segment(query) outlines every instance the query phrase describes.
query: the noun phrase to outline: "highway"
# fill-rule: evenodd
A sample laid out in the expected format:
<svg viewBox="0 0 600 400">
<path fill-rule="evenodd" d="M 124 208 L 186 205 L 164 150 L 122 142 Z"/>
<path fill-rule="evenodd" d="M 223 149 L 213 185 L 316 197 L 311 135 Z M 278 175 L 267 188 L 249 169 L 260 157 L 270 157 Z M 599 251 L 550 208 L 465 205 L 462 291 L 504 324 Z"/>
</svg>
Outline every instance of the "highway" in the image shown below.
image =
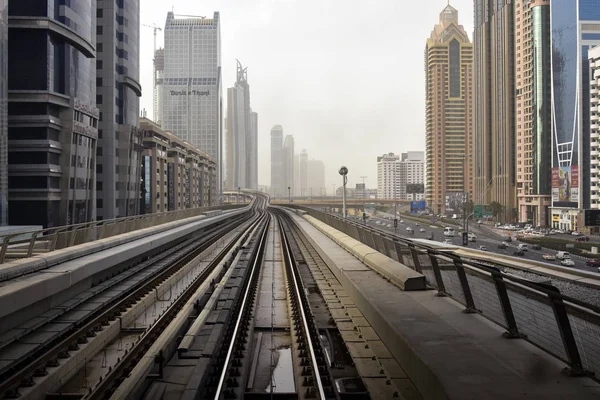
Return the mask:
<svg viewBox="0 0 600 400">
<path fill-rule="evenodd" d="M 437 227 L 425 222 L 420 222 L 400 216 L 397 233 L 403 237 L 425 239 L 429 238 L 432 233 L 435 241 L 442 242 L 446 239 L 452 239 L 452 245 L 462 245 L 462 237 L 457 228 L 457 233 L 455 237 L 451 238 L 445 237 L 443 233 L 443 228 Z M 476 234 L 476 242 L 469 242 L 468 248 L 479 249 L 480 246 L 486 246 L 487 251 L 499 254 L 511 256 L 516 249 L 518 242 L 514 242 L 508 243 L 509 247 L 505 249 L 497 248 L 502 241 L 499 235 L 495 234 L 485 227 L 481 227 L 473 221 L 469 225 L 469 232 Z M 525 256 L 515 258 L 523 258 L 534 261 L 550 263 L 556 265 L 560 265 L 560 261 L 544 261 L 542 257 L 545 254 L 557 254 L 556 250 L 544 248 L 541 250 L 532 250 L 528 244 L 529 250 L 524 252 Z M 394 233 L 393 220 L 386 219 L 372 216 L 368 222 L 371 226 L 389 231 Z M 598 267 L 590 267 L 586 265 L 587 258 L 576 255 L 572 255 L 571 257 L 575 264 L 572 268 L 592 272 L 598 272 Z M 569 235 L 557 235 L 551 237 L 561 237 L 569 240 Z M 408 226 L 414 230 L 414 234 L 411 234 L 406 230 Z M 420 232 L 421 227 L 426 232 Z M 378 220 L 381 224 L 376 224 Z"/>
</svg>

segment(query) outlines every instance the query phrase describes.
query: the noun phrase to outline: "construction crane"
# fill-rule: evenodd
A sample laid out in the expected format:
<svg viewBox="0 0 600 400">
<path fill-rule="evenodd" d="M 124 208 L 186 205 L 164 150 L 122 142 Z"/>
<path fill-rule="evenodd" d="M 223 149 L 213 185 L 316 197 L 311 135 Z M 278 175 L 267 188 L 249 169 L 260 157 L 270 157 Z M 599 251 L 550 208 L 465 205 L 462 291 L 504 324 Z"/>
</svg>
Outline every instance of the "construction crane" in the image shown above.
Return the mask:
<svg viewBox="0 0 600 400">
<path fill-rule="evenodd" d="M 163 29 L 154 24 L 150 25 L 142 24 L 142 26 L 148 27 L 153 29 L 154 38 L 153 57 L 153 117 L 156 122 L 158 118 L 157 112 L 158 108 L 157 89 L 156 84 L 157 86 L 157 78 L 156 61 L 155 57 L 156 57 L 157 46 L 156 41 L 157 43 L 157 31 L 161 31 Z"/>
</svg>

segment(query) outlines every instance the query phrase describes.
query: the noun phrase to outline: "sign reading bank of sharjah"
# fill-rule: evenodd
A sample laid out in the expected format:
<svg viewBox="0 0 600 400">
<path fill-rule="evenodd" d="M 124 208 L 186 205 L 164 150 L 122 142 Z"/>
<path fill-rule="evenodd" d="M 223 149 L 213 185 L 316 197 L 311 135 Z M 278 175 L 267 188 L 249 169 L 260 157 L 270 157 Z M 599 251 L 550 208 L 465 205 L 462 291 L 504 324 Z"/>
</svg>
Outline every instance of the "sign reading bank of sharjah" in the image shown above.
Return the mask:
<svg viewBox="0 0 600 400">
<path fill-rule="evenodd" d="M 209 96 L 210 94 L 210 90 L 203 91 L 199 90 L 170 90 L 170 95 L 173 96 Z"/>
</svg>

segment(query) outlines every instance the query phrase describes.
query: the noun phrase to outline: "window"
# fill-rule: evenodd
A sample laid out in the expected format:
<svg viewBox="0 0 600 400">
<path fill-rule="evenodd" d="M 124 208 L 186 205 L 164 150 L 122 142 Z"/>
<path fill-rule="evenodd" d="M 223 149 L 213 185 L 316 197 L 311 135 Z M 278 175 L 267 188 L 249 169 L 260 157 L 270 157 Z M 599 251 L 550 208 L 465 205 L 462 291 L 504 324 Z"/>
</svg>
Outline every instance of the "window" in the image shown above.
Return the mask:
<svg viewBox="0 0 600 400">
<path fill-rule="evenodd" d="M 98 146 L 96 151 L 96 155 L 98 156 L 102 156 L 102 147 Z"/>
<path fill-rule="evenodd" d="M 102 104 L 103 102 L 103 96 L 101 95 L 97 95 L 96 98 L 96 103 L 98 104 Z"/>
<path fill-rule="evenodd" d="M 98 191 L 102 191 L 103 189 L 103 183 L 101 181 L 97 181 L 96 184 L 96 190 Z M 72 177 L 71 179 L 73 179 Z"/>
<path fill-rule="evenodd" d="M 96 172 L 98 173 L 102 173 L 103 171 L 103 165 L 101 164 L 96 164 Z"/>
<path fill-rule="evenodd" d="M 103 27 L 100 25 L 98 25 L 97 28 L 97 35 L 102 35 L 103 33 Z"/>
<path fill-rule="evenodd" d="M 97 43 L 96 50 L 98 52 L 103 52 L 103 44 L 101 43 Z"/>
<path fill-rule="evenodd" d="M 96 85 L 97 87 L 101 87 L 103 84 L 103 80 L 100 76 L 100 78 L 96 78 Z"/>
<path fill-rule="evenodd" d="M 97 18 L 102 18 L 103 16 L 103 9 L 99 8 L 98 10 L 97 8 Z"/>
<path fill-rule="evenodd" d="M 102 60 L 97 60 L 96 63 L 96 67 L 97 69 L 101 69 L 103 68 L 102 64 Z"/>
<path fill-rule="evenodd" d="M 103 208 L 103 199 L 97 199 L 96 206 L 98 208 Z"/>
</svg>

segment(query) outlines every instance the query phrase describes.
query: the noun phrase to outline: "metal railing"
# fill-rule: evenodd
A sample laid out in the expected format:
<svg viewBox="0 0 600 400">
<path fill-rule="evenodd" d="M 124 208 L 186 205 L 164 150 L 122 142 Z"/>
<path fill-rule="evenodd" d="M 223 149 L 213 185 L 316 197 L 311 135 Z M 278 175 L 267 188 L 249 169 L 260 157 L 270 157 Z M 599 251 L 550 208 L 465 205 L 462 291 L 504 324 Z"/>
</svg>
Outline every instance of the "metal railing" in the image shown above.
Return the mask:
<svg viewBox="0 0 600 400">
<path fill-rule="evenodd" d="M 464 312 L 477 313 L 506 329 L 505 338 L 522 338 L 563 361 L 569 366 L 564 370 L 571 376 L 590 376 L 599 381 L 600 375 L 600 307 L 564 295 L 551 284 L 534 282 L 503 272 L 501 265 L 489 266 L 457 255 L 451 250 L 442 250 L 379 230 L 317 210 L 305 207 L 294 207 L 305 211 L 311 216 L 417 271 L 425 276 L 429 285 L 437 290 L 439 296 L 448 296 L 465 306 Z"/>
<path fill-rule="evenodd" d="M 97 221 L 25 232 L 21 232 L 0 236 L 0 264 L 12 259 L 25 258 L 98 240 L 183 219 L 198 216 L 208 211 L 233 209 L 246 206 L 246 204 L 238 205 L 225 205 L 172 211 Z M 28 237 L 23 239 L 23 235 Z"/>
</svg>

